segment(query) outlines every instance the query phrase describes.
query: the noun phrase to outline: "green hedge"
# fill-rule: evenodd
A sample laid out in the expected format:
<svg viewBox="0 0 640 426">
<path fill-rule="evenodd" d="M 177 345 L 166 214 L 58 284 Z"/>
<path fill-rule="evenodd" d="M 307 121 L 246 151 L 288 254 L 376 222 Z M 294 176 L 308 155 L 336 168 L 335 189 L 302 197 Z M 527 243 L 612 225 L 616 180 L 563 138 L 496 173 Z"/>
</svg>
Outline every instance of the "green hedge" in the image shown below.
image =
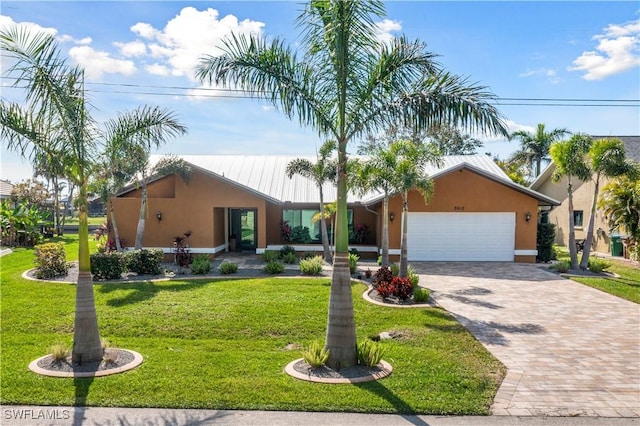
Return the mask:
<svg viewBox="0 0 640 426">
<path fill-rule="evenodd" d="M 555 238 L 555 225 L 550 223 L 538 223 L 537 230 L 537 261 L 540 262 L 547 263 L 553 259 L 553 245 Z"/>
<path fill-rule="evenodd" d="M 141 250 L 130 251 L 125 253 L 125 260 L 126 270 L 142 275 L 159 275 L 162 271 L 163 252 L 159 249 L 139 249 Z"/>
<path fill-rule="evenodd" d="M 90 255 L 91 261 L 91 272 L 94 279 L 102 280 L 117 279 L 121 278 L 121 276 L 124 270 L 124 266 L 123 255 L 118 252 L 111 252 L 107 253 L 98 253 Z"/>
</svg>

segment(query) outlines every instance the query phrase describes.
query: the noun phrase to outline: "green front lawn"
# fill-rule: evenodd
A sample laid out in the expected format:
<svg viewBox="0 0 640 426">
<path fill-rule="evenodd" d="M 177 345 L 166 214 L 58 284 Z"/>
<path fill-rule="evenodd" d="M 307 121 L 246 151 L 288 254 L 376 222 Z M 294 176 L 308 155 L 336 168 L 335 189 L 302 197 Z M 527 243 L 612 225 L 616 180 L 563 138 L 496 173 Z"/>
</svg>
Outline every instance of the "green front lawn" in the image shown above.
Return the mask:
<svg viewBox="0 0 640 426">
<path fill-rule="evenodd" d="M 623 261 L 612 259 L 604 259 L 611 263 L 611 267 L 607 268 L 607 271 L 617 274 L 620 278 L 602 276 L 600 277 L 585 277 L 571 276 L 570 279 L 589 286 L 636 303 L 640 303 L 640 268 L 629 263 Z M 558 260 L 570 261 L 568 250 L 566 247 L 556 246 L 554 248 Z M 581 253 L 578 253 L 578 261 L 580 261 Z"/>
<path fill-rule="evenodd" d="M 381 342 L 387 354 L 383 358 L 393 365 L 394 373 L 381 381 L 355 385 L 333 385 L 310 383 L 291 378 L 282 371 L 288 362 L 301 357 L 300 351 L 288 349 L 291 344 L 307 345 L 324 337 L 329 288 L 328 278 L 275 278 L 102 284 L 94 286 L 101 334 L 114 346 L 139 351 L 144 357 L 144 363 L 136 369 L 123 374 L 93 379 L 66 379 L 42 377 L 29 371 L 26 366 L 33 360 L 47 353 L 51 345 L 60 342 L 71 345 L 75 286 L 22 280 L 19 274 L 32 266 L 32 250 L 19 249 L 14 253 L 1 258 L 1 397 L 1 404 L 72 405 L 197 408 L 452 414 L 487 414 L 505 369 L 483 346 L 446 312 L 434 308 L 396 309 L 371 305 L 361 298 L 365 285 L 355 283 L 353 290 L 358 335 L 361 339 L 385 331 L 400 331 L 402 338 Z"/>
<path fill-rule="evenodd" d="M 608 277 L 599 277 L 595 278 L 579 277 L 570 277 L 573 280 L 589 286 L 636 303 L 640 303 L 640 269 L 622 261 L 609 260 L 613 265 L 606 270 L 617 274 L 620 278 Z"/>
</svg>

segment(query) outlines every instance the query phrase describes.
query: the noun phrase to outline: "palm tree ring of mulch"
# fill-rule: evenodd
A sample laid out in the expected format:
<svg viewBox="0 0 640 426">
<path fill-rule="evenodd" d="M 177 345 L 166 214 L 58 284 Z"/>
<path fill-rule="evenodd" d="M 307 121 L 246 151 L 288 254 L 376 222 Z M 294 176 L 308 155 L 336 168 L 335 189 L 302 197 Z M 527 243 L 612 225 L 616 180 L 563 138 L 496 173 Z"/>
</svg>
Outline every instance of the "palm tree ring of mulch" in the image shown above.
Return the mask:
<svg viewBox="0 0 640 426">
<path fill-rule="evenodd" d="M 316 368 L 312 367 L 301 358 L 289 363 L 285 368 L 285 372 L 294 378 L 306 381 L 321 383 L 335 384 L 352 383 L 360 383 L 378 380 L 388 376 L 392 373 L 393 369 L 391 365 L 383 360 L 377 365 L 373 367 L 358 365 L 337 370 L 324 366 Z"/>
<path fill-rule="evenodd" d="M 46 376 L 55 377 L 71 377 L 75 378 L 92 377 L 98 377 L 116 374 L 131 370 L 139 366 L 143 361 L 142 355 L 134 351 L 125 349 L 115 348 L 106 348 L 103 360 L 99 361 L 79 364 L 71 361 L 70 354 L 66 359 L 57 361 L 50 354 L 32 361 L 29 365 L 29 369 L 35 373 Z"/>
</svg>

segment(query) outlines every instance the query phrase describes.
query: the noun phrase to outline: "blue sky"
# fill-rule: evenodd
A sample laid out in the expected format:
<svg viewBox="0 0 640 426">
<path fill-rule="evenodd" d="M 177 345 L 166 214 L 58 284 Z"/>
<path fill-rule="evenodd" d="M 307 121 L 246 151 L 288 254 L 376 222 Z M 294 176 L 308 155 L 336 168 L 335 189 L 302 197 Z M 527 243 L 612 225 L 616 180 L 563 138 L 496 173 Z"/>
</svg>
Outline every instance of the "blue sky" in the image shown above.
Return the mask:
<svg viewBox="0 0 640 426">
<path fill-rule="evenodd" d="M 157 105 L 174 110 L 189 129 L 188 135 L 172 141 L 156 153 L 189 154 L 265 154 L 310 155 L 324 142 L 313 130 L 301 128 L 264 102 L 215 96 L 196 96 L 201 85 L 193 76 L 193 65 L 202 54 L 215 53 L 219 40 L 233 31 L 258 32 L 266 36 L 280 36 L 294 45 L 300 36 L 294 22 L 301 8 L 301 3 L 290 1 L 129 1 L 107 2 L 78 1 L 60 2 L 3 1 L 0 7 L 0 29 L 16 23 L 55 32 L 64 54 L 86 69 L 87 89 L 99 123 L 142 104 Z M 403 34 L 426 42 L 429 50 L 439 55 L 439 61 L 447 70 L 489 87 L 500 99 L 499 111 L 507 118 L 510 130 L 533 130 L 537 123 L 545 123 L 547 127 L 599 135 L 639 135 L 640 129 L 640 7 L 638 2 L 556 1 L 529 2 L 387 1 L 387 19 L 380 22 L 380 38 L 385 39 Z M 7 151 L 3 140 L 0 177 L 14 182 L 30 177 L 30 164 Z M 505 158 L 518 147 L 518 143 L 482 137 L 486 145 L 480 150 Z M 18 100 L 21 93 L 9 87 L 10 81 L 3 80 L 1 90 L 3 99 Z M 548 101 L 531 101 L 526 99 L 580 99 L 596 101 L 556 101 L 560 106 L 540 105 Z M 609 100 L 635 100 L 630 107 L 623 103 Z M 2 70 L 6 69 L 6 60 L 2 58 Z M 585 104 L 607 106 L 578 106 Z"/>
</svg>

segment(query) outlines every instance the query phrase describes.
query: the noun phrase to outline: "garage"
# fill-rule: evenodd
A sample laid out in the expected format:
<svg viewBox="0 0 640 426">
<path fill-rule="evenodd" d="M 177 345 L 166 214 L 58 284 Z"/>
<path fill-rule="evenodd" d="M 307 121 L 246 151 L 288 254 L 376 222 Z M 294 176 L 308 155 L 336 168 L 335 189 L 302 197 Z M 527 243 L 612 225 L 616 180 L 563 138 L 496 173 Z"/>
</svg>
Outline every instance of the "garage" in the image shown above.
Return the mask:
<svg viewBox="0 0 640 426">
<path fill-rule="evenodd" d="M 477 213 L 437 213 L 417 212 L 408 214 L 408 236 L 407 245 L 409 261 L 514 261 L 515 237 L 515 212 Z"/>
</svg>

